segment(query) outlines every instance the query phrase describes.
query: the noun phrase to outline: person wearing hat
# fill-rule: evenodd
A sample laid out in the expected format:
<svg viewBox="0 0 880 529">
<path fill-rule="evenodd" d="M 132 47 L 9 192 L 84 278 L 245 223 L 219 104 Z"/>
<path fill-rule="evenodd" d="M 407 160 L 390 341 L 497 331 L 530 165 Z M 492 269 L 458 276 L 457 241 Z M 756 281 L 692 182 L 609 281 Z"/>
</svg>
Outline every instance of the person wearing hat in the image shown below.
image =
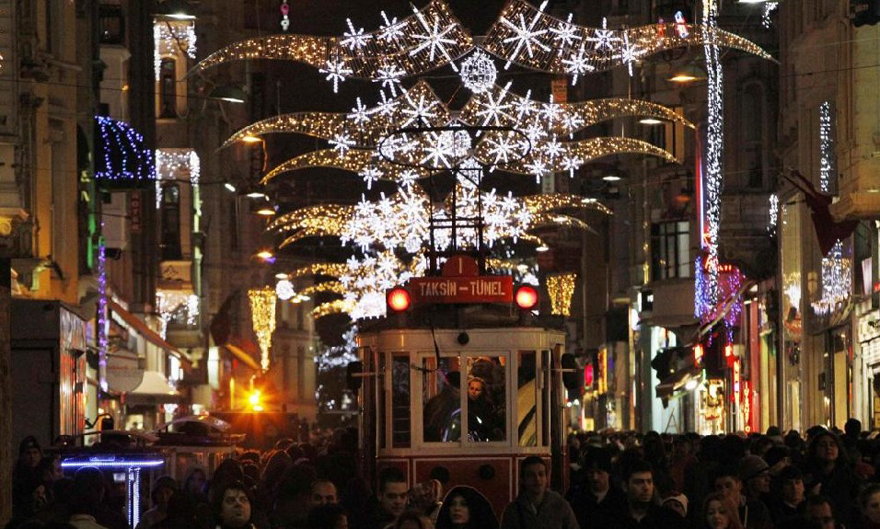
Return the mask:
<svg viewBox="0 0 880 529">
<path fill-rule="evenodd" d="M 769 501 L 768 505 L 774 524 L 778 527 L 801 515 L 805 497 L 805 490 L 802 471 L 794 466 L 787 466 L 780 471 L 777 480 L 779 493 Z"/>
<path fill-rule="evenodd" d="M 138 524 L 136 529 L 149 529 L 160 522 L 166 519 L 168 515 L 168 506 L 171 498 L 177 490 L 177 482 L 170 476 L 161 476 L 154 482 L 151 492 L 151 499 L 154 506 L 143 514 Z"/>
<path fill-rule="evenodd" d="M 743 484 L 745 496 L 749 500 L 764 501 L 770 490 L 770 484 L 771 480 L 769 464 L 760 456 L 756 455 L 748 455 L 741 459 L 739 470 L 740 478 Z"/>
<path fill-rule="evenodd" d="M 38 498 L 40 494 L 41 485 L 37 468 L 42 457 L 41 447 L 34 436 L 27 436 L 19 443 L 19 456 L 14 468 L 12 481 L 13 489 L 13 509 L 16 517 L 28 517 L 33 515 L 37 506 L 40 502 Z"/>
<path fill-rule="evenodd" d="M 570 489 L 567 498 L 572 507 L 579 525 L 581 529 L 586 529 L 590 527 L 610 527 L 626 510 L 626 496 L 624 492 L 611 484 L 612 463 L 610 454 L 606 448 L 590 448 L 585 455 L 583 462 L 583 471 L 586 478 L 584 483 Z"/>
<path fill-rule="evenodd" d="M 662 506 L 675 512 L 685 519 L 687 518 L 688 501 L 687 496 L 676 491 L 671 491 L 664 496 L 662 502 Z"/>
</svg>

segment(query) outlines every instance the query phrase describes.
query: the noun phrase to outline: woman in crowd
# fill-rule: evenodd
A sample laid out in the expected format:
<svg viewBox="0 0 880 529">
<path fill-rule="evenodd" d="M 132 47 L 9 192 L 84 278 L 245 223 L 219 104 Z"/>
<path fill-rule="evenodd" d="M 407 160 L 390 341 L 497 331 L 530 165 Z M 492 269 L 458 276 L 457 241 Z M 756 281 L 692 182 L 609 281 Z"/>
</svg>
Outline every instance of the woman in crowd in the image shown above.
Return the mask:
<svg viewBox="0 0 880 529">
<path fill-rule="evenodd" d="M 436 528 L 441 529 L 498 529 L 499 525 L 491 506 L 486 498 L 480 492 L 473 488 L 465 486 L 459 486 L 452 489 L 446 496 L 438 514 Z"/>
<path fill-rule="evenodd" d="M 713 492 L 706 496 L 702 516 L 699 522 L 700 529 L 743 529 L 739 517 L 737 509 L 731 502 L 723 492 Z"/>
</svg>

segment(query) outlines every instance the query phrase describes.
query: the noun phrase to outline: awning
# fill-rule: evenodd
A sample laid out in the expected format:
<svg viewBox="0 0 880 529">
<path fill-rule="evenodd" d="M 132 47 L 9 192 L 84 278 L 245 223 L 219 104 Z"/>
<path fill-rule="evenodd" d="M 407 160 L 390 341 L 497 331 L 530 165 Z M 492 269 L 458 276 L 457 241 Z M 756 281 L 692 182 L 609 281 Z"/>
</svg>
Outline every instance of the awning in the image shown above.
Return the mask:
<svg viewBox="0 0 880 529">
<path fill-rule="evenodd" d="M 677 371 L 666 378 L 655 388 L 657 398 L 671 398 L 674 393 L 686 385 L 690 380 L 698 378 L 702 375 L 701 369 L 691 366 Z"/>
<path fill-rule="evenodd" d="M 175 403 L 179 401 L 181 397 L 180 393 L 172 387 L 170 385 L 162 373 L 155 371 L 145 371 L 143 374 L 143 379 L 140 385 L 132 391 L 125 394 L 125 402 L 129 405 L 140 405 L 138 404 L 152 405 L 164 403 Z"/>
<path fill-rule="evenodd" d="M 185 364 L 187 368 L 191 367 L 191 363 L 189 359 L 175 347 L 167 342 L 157 333 L 151 329 L 140 319 L 129 312 L 111 299 L 108 299 L 108 306 L 110 310 L 120 316 L 122 320 L 138 334 L 148 341 L 174 355 Z"/>
<path fill-rule="evenodd" d="M 229 343 L 222 346 L 231 354 L 247 366 L 256 371 L 260 371 L 260 366 L 252 356 L 239 346 Z"/>
</svg>

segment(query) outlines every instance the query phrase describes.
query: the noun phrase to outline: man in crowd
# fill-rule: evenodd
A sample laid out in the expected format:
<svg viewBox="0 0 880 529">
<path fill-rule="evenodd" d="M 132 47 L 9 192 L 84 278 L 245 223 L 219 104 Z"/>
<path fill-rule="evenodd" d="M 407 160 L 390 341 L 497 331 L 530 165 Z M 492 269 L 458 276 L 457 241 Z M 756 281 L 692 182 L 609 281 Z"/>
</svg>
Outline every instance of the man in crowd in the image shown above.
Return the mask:
<svg viewBox="0 0 880 529">
<path fill-rule="evenodd" d="M 800 515 L 805 497 L 805 490 L 802 472 L 797 467 L 789 465 L 782 470 L 779 474 L 777 480 L 780 489 L 778 496 L 770 501 L 769 508 L 774 523 L 779 527 L 788 521 Z"/>
<path fill-rule="evenodd" d="M 820 495 L 816 495 L 807 499 L 804 514 L 809 529 L 836 529 L 836 524 L 835 516 L 830 502 L 827 497 Z"/>
<path fill-rule="evenodd" d="M 395 467 L 387 467 L 380 472 L 379 477 L 378 489 L 375 504 L 372 513 L 363 529 L 382 529 L 393 524 L 406 508 L 408 493 L 408 487 L 405 475 L 401 470 Z"/>
<path fill-rule="evenodd" d="M 333 482 L 325 479 L 317 479 L 311 483 L 310 505 L 313 509 L 317 505 L 334 504 L 338 503 L 337 496 L 337 491 Z"/>
<path fill-rule="evenodd" d="M 586 483 L 579 487 L 570 489 L 568 500 L 572 507 L 579 525 L 581 529 L 587 529 L 593 527 L 612 527 L 626 509 L 626 495 L 619 489 L 611 485 L 612 460 L 606 448 L 596 448 L 589 451 L 583 460 L 583 467 L 586 477 Z"/>
<path fill-rule="evenodd" d="M 549 475 L 547 464 L 540 456 L 529 456 L 523 460 L 520 466 L 520 491 L 516 499 L 507 506 L 502 514 L 501 529 L 579 529 L 578 523 L 570 505 L 560 494 L 548 489 Z"/>
<path fill-rule="evenodd" d="M 641 528 L 660 529 L 679 529 L 687 522 L 672 509 L 662 507 L 655 502 L 655 491 L 652 466 L 645 460 L 634 460 L 626 467 L 624 475 L 624 487 L 626 495 L 626 503 L 624 514 L 616 524 L 629 529 Z"/>
<path fill-rule="evenodd" d="M 726 467 L 720 469 L 716 474 L 714 481 L 716 490 L 723 493 L 738 508 L 740 519 L 744 529 L 772 529 L 772 524 L 769 511 L 765 504 L 759 500 L 750 500 L 743 494 L 743 483 L 741 477 L 747 475 L 743 469 L 740 474 L 734 467 Z"/>
</svg>

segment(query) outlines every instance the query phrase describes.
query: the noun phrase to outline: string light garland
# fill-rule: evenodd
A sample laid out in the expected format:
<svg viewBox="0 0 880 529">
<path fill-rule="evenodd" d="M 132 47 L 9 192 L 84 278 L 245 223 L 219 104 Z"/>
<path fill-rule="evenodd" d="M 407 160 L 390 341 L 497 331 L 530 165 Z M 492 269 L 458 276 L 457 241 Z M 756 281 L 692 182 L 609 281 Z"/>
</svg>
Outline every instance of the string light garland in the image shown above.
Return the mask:
<svg viewBox="0 0 880 529">
<path fill-rule="evenodd" d="M 161 78 L 161 63 L 163 57 L 177 57 L 181 51 L 191 59 L 196 59 L 197 50 L 196 45 L 197 37 L 195 31 L 195 21 L 171 20 L 154 20 L 153 26 L 154 36 L 154 61 L 155 77 L 158 82 Z"/>
<path fill-rule="evenodd" d="M 187 179 L 193 187 L 198 187 L 200 183 L 200 158 L 194 149 L 157 149 L 155 153 L 156 167 L 156 209 L 161 208 L 164 181 L 174 182 Z M 197 204 L 195 209 L 200 213 L 200 205 Z"/>
<path fill-rule="evenodd" d="M 103 116 L 96 116 L 100 142 L 95 162 L 95 179 L 109 185 L 123 184 L 128 185 L 135 185 L 145 182 L 154 180 L 156 175 L 152 150 L 148 149 L 144 142 L 143 136 L 127 123 Z"/>
<path fill-rule="evenodd" d="M 98 241 L 97 258 L 98 294 L 96 323 L 97 327 L 96 331 L 97 337 L 99 364 L 98 374 L 99 376 L 99 385 L 104 392 L 108 391 L 108 384 L 106 376 L 107 362 L 107 354 L 109 351 L 109 322 L 108 301 L 106 255 L 106 243 L 102 236 Z"/>
<path fill-rule="evenodd" d="M 161 325 L 160 335 L 165 339 L 168 325 L 177 313 L 182 311 L 187 325 L 192 326 L 196 325 L 200 311 L 199 297 L 191 291 L 166 289 L 157 289 L 156 294 L 156 307 L 160 317 Z"/>
<path fill-rule="evenodd" d="M 372 33 L 350 25 L 341 37 L 321 37 L 301 35 L 274 35 L 235 43 L 212 54 L 197 65 L 189 75 L 232 61 L 250 59 L 291 60 L 311 65 L 327 75 L 337 91 L 338 83 L 352 77 L 382 82 L 416 76 L 445 65 L 457 70 L 456 61 L 476 48 L 473 40 L 442 0 L 434 0 L 421 10 L 413 8 L 414 14 L 398 22 L 390 20 L 383 12 L 384 25 Z M 656 24 L 620 30 L 579 26 L 569 20 L 559 20 L 542 12 L 546 2 L 538 9 L 523 0 L 517 0 L 508 4 L 491 28 L 479 48 L 505 61 L 549 73 L 578 76 L 619 66 L 631 67 L 635 61 L 668 49 L 697 46 L 711 39 L 721 46 L 739 50 L 772 60 L 771 56 L 754 43 L 713 26 L 686 25 L 679 22 Z"/>
<path fill-rule="evenodd" d="M 339 346 L 323 347 L 315 357 L 315 363 L 317 364 L 319 372 L 326 372 L 335 369 L 347 367 L 349 363 L 358 360 L 356 338 L 358 331 L 357 325 L 353 325 L 343 334 L 342 338 L 343 344 Z"/>
<path fill-rule="evenodd" d="M 438 0 L 434 0 L 421 10 L 413 9 L 414 14 L 398 22 L 394 22 L 374 32 L 366 32 L 361 28 L 354 28 L 349 21 L 349 29 L 340 37 L 320 37 L 304 35 L 276 35 L 252 39 L 233 44 L 213 53 L 199 63 L 188 75 L 192 76 L 207 69 L 232 61 L 249 59 L 289 60 L 308 64 L 327 74 L 336 91 L 338 84 L 348 78 L 354 78 L 385 82 L 390 78 L 397 79 L 420 74 L 450 64 L 455 68 L 454 61 L 473 50 L 473 41 L 445 3 Z"/>
<path fill-rule="evenodd" d="M 703 265 L 697 269 L 696 280 L 699 290 L 697 296 L 697 306 L 702 306 L 703 313 L 698 314 L 705 319 L 719 301 L 718 286 L 719 265 L 718 244 L 721 208 L 720 204 L 722 187 L 723 171 L 722 163 L 724 136 L 723 111 L 723 69 L 716 33 L 710 33 L 710 38 L 703 43 L 708 73 L 708 111 L 705 162 L 702 187 L 704 191 L 704 219 L 705 227 L 701 242 L 704 256 L 700 261 Z M 716 20 L 717 10 L 716 0 L 703 0 L 703 17 L 707 27 L 714 28 L 717 24 Z"/>
<path fill-rule="evenodd" d="M 768 1 L 764 3 L 764 9 L 762 17 L 762 24 L 766 29 L 770 29 L 772 26 L 772 16 L 774 12 L 778 9 L 779 5 L 779 1 Z"/>
<path fill-rule="evenodd" d="M 552 275 L 547 277 L 546 284 L 551 303 L 551 314 L 555 315 L 570 316 L 570 312 L 571 302 L 576 283 L 576 273 Z"/>
<path fill-rule="evenodd" d="M 770 234 L 775 236 L 777 232 L 778 219 L 779 211 L 779 200 L 778 195 L 774 193 L 770 195 L 769 200 L 769 221 L 767 229 Z"/>
<path fill-rule="evenodd" d="M 843 241 L 837 241 L 827 255 L 822 257 L 821 266 L 821 275 L 822 283 L 821 298 L 811 304 L 815 313 L 820 315 L 828 314 L 843 307 L 851 297 L 852 283 L 852 261 L 845 251 Z M 819 106 L 819 131 L 820 163 L 819 179 L 820 191 L 827 194 L 831 193 L 831 178 L 836 175 L 831 102 L 825 101 Z"/>
<path fill-rule="evenodd" d="M 269 353 L 272 343 L 272 336 L 276 327 L 276 294 L 274 289 L 269 287 L 258 289 L 250 289 L 248 292 L 252 316 L 252 325 L 260 346 L 261 352 L 261 367 L 264 372 L 269 369 L 270 361 Z"/>
<path fill-rule="evenodd" d="M 631 69 L 633 63 L 643 58 L 670 49 L 701 45 L 710 40 L 717 45 L 750 53 L 772 61 L 771 56 L 755 44 L 741 37 L 719 29 L 714 25 L 690 25 L 677 22 L 654 24 L 620 30 L 584 27 L 551 16 L 542 11 L 547 2 L 536 8 L 524 0 L 514 0 L 504 8 L 498 21 L 490 29 L 481 45 L 483 49 L 507 62 L 548 73 L 570 75 L 574 79 L 586 73 L 602 71 L 621 66 Z"/>
</svg>

